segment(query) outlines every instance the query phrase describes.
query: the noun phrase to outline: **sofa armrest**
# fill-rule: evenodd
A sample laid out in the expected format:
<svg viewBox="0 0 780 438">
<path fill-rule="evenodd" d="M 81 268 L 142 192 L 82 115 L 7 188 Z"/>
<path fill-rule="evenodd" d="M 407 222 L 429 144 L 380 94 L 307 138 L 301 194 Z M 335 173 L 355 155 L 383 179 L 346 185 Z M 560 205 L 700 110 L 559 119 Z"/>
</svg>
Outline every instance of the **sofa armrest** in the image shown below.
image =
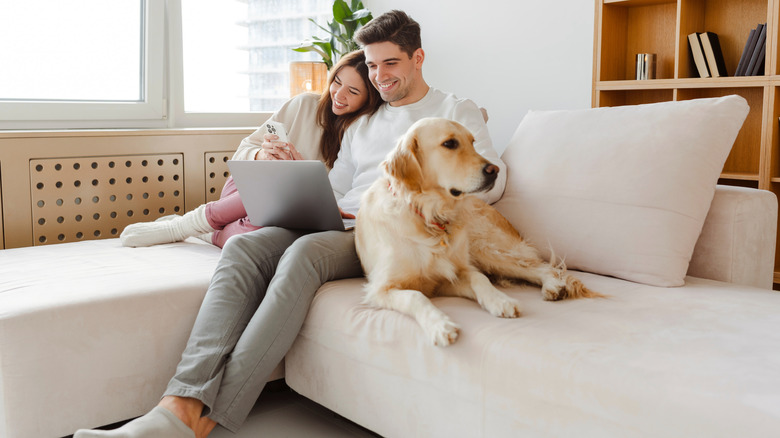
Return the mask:
<svg viewBox="0 0 780 438">
<path fill-rule="evenodd" d="M 773 284 L 777 226 L 778 204 L 776 197 L 773 192 L 739 187 L 718 185 L 700 236 L 695 247 L 687 274 L 691 276 L 771 289 Z"/>
</svg>

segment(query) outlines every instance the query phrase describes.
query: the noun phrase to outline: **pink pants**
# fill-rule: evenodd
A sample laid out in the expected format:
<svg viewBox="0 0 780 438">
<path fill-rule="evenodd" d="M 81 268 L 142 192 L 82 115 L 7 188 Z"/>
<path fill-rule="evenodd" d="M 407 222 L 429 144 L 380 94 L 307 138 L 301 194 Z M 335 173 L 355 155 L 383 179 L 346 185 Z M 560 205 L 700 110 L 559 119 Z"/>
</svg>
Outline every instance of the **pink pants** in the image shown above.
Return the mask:
<svg viewBox="0 0 780 438">
<path fill-rule="evenodd" d="M 256 230 L 260 228 L 251 224 L 232 177 L 232 176 L 227 179 L 220 196 L 219 200 L 210 202 L 206 204 L 205 211 L 206 218 L 211 227 L 216 230 L 212 236 L 212 243 L 222 248 L 228 239 L 234 235 Z"/>
</svg>

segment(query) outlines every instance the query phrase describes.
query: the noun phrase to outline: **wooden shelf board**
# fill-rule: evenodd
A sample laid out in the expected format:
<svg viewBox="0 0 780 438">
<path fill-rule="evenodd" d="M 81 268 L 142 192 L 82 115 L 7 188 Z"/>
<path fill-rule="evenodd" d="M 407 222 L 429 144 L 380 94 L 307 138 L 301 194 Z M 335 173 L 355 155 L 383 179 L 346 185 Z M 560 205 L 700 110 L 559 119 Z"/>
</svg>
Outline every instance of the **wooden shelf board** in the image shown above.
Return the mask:
<svg viewBox="0 0 780 438">
<path fill-rule="evenodd" d="M 610 90 L 635 90 L 658 89 L 673 89 L 677 88 L 682 89 L 707 88 L 742 87 L 764 87 L 770 80 L 775 85 L 780 85 L 780 78 L 773 76 L 771 79 L 765 76 L 747 76 L 745 77 L 708 78 L 706 79 L 694 78 L 672 79 L 634 80 L 610 81 L 597 81 L 596 86 L 597 90 L 607 91 Z"/>
<path fill-rule="evenodd" d="M 742 173 L 738 172 L 726 173 L 725 172 L 720 175 L 720 179 L 724 179 L 744 181 L 755 181 L 755 182 L 759 181 L 759 175 L 756 173 Z"/>
<path fill-rule="evenodd" d="M 672 89 L 678 87 L 678 80 L 670 79 L 655 79 L 651 80 L 631 80 L 609 81 L 597 81 L 596 86 L 597 90 L 603 91 L 616 90 L 636 90 L 659 89 Z"/>
<path fill-rule="evenodd" d="M 659 4 L 672 3 L 676 3 L 676 0 L 604 0 L 604 4 L 606 5 L 623 6 L 627 7 L 634 6 L 641 6 Z"/>
</svg>

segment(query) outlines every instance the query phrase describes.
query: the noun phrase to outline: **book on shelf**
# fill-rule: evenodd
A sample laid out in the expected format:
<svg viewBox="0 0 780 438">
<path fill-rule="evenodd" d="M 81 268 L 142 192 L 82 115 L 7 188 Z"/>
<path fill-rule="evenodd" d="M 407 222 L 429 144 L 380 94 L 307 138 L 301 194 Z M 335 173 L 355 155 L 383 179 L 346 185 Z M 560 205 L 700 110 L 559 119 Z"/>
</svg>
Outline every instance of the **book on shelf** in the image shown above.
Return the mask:
<svg viewBox="0 0 780 438">
<path fill-rule="evenodd" d="M 745 76 L 745 70 L 749 61 L 749 55 L 747 54 L 752 54 L 752 51 L 755 46 L 756 37 L 757 37 L 756 29 L 751 29 L 747 40 L 744 47 L 734 75 L 737 76 Z"/>
<path fill-rule="evenodd" d="M 719 41 L 718 35 L 713 32 L 703 32 L 699 37 L 710 74 L 714 78 L 728 76 L 725 61 Z"/>
<path fill-rule="evenodd" d="M 695 32 L 688 35 L 689 47 L 689 52 L 693 59 L 696 70 L 701 78 L 706 78 L 710 77 L 710 73 L 707 64 L 700 39 L 698 33 Z"/>
<path fill-rule="evenodd" d="M 765 61 L 766 41 L 764 40 L 760 49 L 759 58 L 755 65 L 755 68 L 751 72 L 750 76 L 760 76 L 764 74 L 765 68 Z"/>
<path fill-rule="evenodd" d="M 744 75 L 747 76 L 753 76 L 758 74 L 759 67 L 762 63 L 765 56 L 766 38 L 766 34 L 767 28 L 766 24 L 759 24 L 756 29 L 757 35 L 755 46 L 750 56 L 750 60 L 746 68 Z"/>
</svg>

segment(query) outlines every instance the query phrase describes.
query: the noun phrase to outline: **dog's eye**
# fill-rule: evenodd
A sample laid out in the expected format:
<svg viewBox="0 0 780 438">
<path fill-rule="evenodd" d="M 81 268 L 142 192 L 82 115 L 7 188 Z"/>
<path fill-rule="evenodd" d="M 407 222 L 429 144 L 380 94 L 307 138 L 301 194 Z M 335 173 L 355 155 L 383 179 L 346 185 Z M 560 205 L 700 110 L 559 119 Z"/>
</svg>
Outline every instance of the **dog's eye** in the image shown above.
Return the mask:
<svg viewBox="0 0 780 438">
<path fill-rule="evenodd" d="M 458 141 L 454 139 L 449 139 L 442 143 L 442 147 L 443 146 L 449 149 L 456 149 L 458 146 Z"/>
</svg>

